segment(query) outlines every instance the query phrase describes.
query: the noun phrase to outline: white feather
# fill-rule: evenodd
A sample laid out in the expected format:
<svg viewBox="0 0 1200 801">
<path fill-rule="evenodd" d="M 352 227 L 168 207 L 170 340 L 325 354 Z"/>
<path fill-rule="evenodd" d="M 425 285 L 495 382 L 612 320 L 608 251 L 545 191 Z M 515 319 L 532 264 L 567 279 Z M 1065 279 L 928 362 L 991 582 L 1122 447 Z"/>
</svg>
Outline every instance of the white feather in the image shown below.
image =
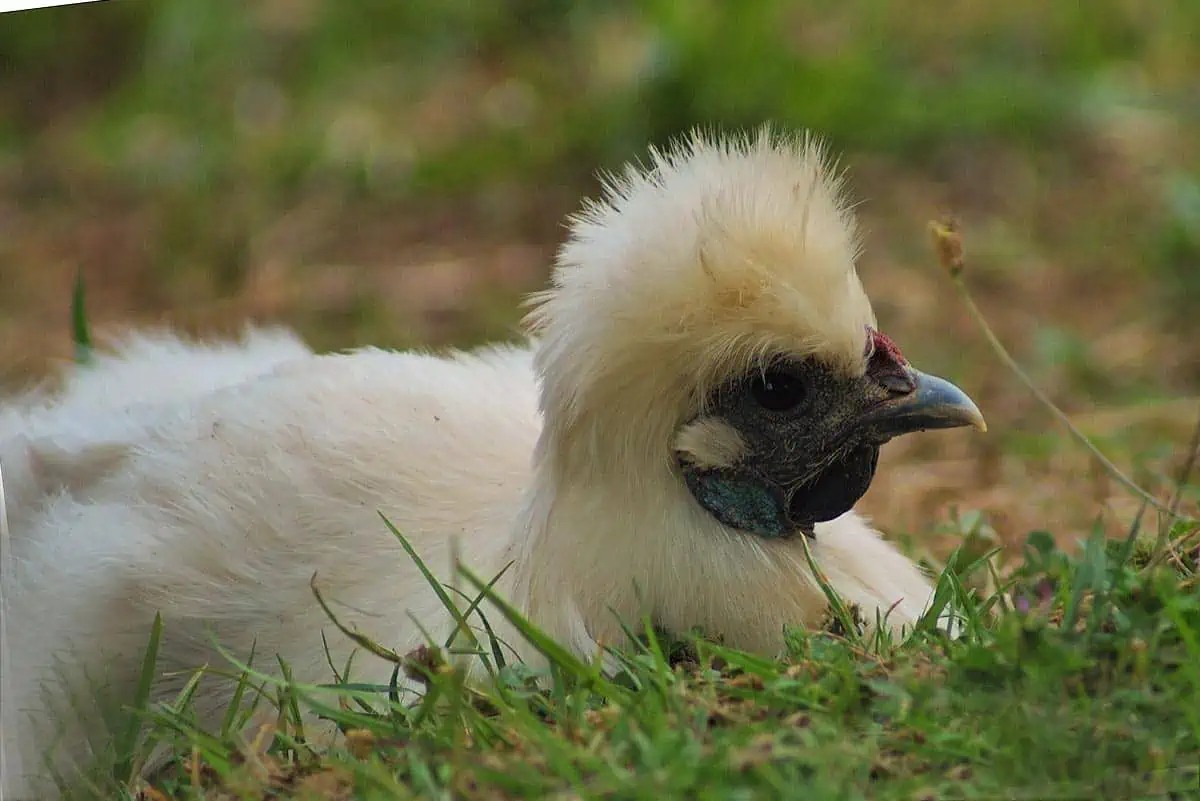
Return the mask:
<svg viewBox="0 0 1200 801">
<path fill-rule="evenodd" d="M 251 332 L 241 343 L 190 344 L 164 334 L 131 338 L 88 370 L 72 371 L 60 393 L 32 395 L 0 409 L 0 455 L 8 475 L 13 569 L 3 576 L 7 617 L 3 746 L 48 744 L 38 727 L 11 724 L 13 706 L 45 718 L 39 683 L 87 695 L 85 676 L 107 673 L 117 694 L 131 692 L 155 612 L 166 623 L 159 667 L 169 671 L 224 664 L 208 645 L 208 625 L 227 649 L 244 658 L 253 644 L 265 670 L 280 653 L 304 683 L 331 680 L 322 644 L 324 631 L 339 667 L 352 649 L 316 605 L 308 584 L 313 574 L 340 617 L 400 653 L 424 641 L 414 619 L 440 639 L 451 625 L 438 600 L 377 515 L 386 514 L 443 580 L 450 581 L 452 540 L 468 566 L 487 579 L 514 562 L 497 589 L 540 626 L 584 657 L 621 637 L 617 616 L 633 622 L 644 612 L 669 630 L 702 627 L 733 645 L 771 654 L 780 651 L 784 625 L 815 625 L 827 606 L 797 541 L 763 541 L 723 527 L 694 502 L 675 470 L 672 447 L 706 387 L 778 350 L 818 356 L 847 372 L 863 371 L 862 327 L 875 321 L 853 267 L 857 246 L 851 219 L 813 142 L 765 135 L 732 141 L 697 138 L 610 183 L 609 194 L 574 220 L 548 291 L 536 297 L 531 323 L 538 337 L 527 345 L 445 355 L 367 349 L 317 356 L 284 332 Z M 836 588 L 867 614 L 890 609 L 889 626 L 911 625 L 928 603 L 931 585 L 916 567 L 853 512 L 816 527 L 815 557 Z M 85 760 L 94 720 L 63 713 L 67 729 L 54 757 L 61 769 Z M 209 721 L 219 720 L 232 688 L 206 681 L 196 702 Z M 360 654 L 357 680 L 386 683 L 392 666 Z M 36 776 L 8 773 L 1 788 L 5 798 L 32 796 Z M 738 444 L 727 437 L 705 449 L 702 430 L 687 435 L 697 451 L 722 454 Z M 503 626 L 500 635 L 534 665 L 538 655 Z M 187 674 L 160 683 L 157 698 L 177 692 Z"/>
</svg>

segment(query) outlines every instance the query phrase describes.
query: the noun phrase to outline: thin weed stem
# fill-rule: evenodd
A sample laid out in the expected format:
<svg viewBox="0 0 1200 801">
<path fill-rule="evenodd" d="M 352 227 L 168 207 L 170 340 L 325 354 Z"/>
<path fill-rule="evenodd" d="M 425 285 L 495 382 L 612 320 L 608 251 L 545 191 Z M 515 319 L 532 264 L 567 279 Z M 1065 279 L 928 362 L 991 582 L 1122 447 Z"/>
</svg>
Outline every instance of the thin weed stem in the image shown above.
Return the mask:
<svg viewBox="0 0 1200 801">
<path fill-rule="evenodd" d="M 1200 413 L 1193 428 L 1187 455 L 1176 481 L 1176 487 L 1170 503 L 1170 508 L 1173 513 L 1177 512 L 1183 496 L 1184 491 L 1190 480 L 1194 469 L 1200 457 Z"/>
<path fill-rule="evenodd" d="M 948 222 L 932 222 L 930 228 L 941 264 L 945 268 L 969 313 L 979 327 L 990 347 L 1001 361 L 1025 386 L 1044 407 L 1049 410 L 1077 441 L 1084 446 L 1107 472 L 1133 494 L 1171 518 L 1181 518 L 1172 504 L 1164 503 L 1139 486 L 1102 453 L 1099 449 L 1037 385 L 1012 357 L 996 335 L 974 300 L 962 277 L 964 262 L 960 235 L 955 224 Z"/>
</svg>

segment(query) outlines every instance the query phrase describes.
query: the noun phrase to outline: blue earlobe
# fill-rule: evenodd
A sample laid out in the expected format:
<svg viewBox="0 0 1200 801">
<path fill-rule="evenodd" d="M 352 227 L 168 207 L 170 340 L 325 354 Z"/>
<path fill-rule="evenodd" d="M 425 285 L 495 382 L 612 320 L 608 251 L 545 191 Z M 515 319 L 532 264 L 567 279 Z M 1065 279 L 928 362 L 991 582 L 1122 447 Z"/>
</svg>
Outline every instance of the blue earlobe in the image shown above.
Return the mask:
<svg viewBox="0 0 1200 801">
<path fill-rule="evenodd" d="M 687 484 L 699 503 L 723 524 L 741 530 L 766 538 L 784 538 L 794 533 L 795 527 L 788 521 L 783 501 L 769 488 L 752 476 L 717 470 L 702 471 L 684 470 Z"/>
</svg>

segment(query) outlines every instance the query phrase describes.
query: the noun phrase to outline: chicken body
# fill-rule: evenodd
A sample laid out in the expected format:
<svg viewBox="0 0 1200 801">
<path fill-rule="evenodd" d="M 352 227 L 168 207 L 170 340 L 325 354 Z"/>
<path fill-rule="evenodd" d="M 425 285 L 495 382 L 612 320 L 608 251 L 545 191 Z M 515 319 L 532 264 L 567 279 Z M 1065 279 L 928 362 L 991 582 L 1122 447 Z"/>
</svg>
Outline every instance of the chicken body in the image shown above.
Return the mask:
<svg viewBox="0 0 1200 801">
<path fill-rule="evenodd" d="M 452 630 L 438 598 L 379 517 L 386 515 L 443 583 L 454 584 L 452 552 L 485 581 L 512 564 L 495 589 L 538 625 L 584 659 L 623 639 L 620 624 L 648 617 L 671 631 L 700 627 L 731 645 L 771 655 L 781 651 L 785 626 L 817 625 L 827 604 L 804 556 L 805 529 L 816 560 L 839 592 L 896 631 L 915 622 L 931 598 L 929 578 L 849 508 L 864 489 L 844 434 L 794 427 L 794 438 L 759 435 L 765 425 L 807 426 L 806 418 L 871 421 L 900 374 L 923 381 L 878 335 L 852 266 L 854 249 L 834 194 L 811 146 L 762 138 L 735 146 L 699 141 L 647 177 L 627 179 L 610 207 L 576 220 L 549 291 L 536 299 L 531 342 L 445 356 L 371 349 L 317 356 L 288 334 L 255 331 L 241 343 L 200 346 L 163 335 L 135 337 L 90 367 L 69 374 L 62 392 L 21 398 L 0 410 L 0 441 L 12 534 L 2 589 L 8 624 L 3 679 L 4 798 L 48 797 L 38 756 L 52 741 L 24 713 L 67 726 L 52 760 L 65 773 L 88 758 L 88 742 L 105 739 L 97 718 L 65 712 L 57 698 L 91 693 L 89 681 L 107 676 L 110 696 L 129 701 L 155 613 L 165 622 L 154 698 L 172 698 L 199 665 L 228 666 L 210 641 L 272 673 L 279 654 L 301 683 L 329 682 L 354 649 L 314 601 L 312 576 L 340 620 L 400 653 Z M 811 414 L 748 411 L 740 392 L 709 394 L 731 376 L 756 375 L 771 350 L 797 359 L 796 376 L 812 376 Z M 234 685 L 205 679 L 195 704 L 209 726 L 220 722 Z M 518 657 L 538 666 L 540 657 L 494 610 L 487 617 Z M 360 653 L 353 680 L 386 684 L 393 665 Z M 844 414 L 840 392 L 883 398 Z M 791 465 L 826 439 L 838 443 L 808 460 L 806 479 Z M 800 253 L 791 245 L 799 209 L 807 215 Z M 767 257 L 778 260 L 778 277 L 763 271 Z M 776 499 L 785 475 L 790 501 Z"/>
<path fill-rule="evenodd" d="M 251 343 L 208 377 L 218 388 L 170 385 L 211 353 L 168 340 L 136 342 L 136 357 L 152 357 L 155 343 L 175 359 L 144 375 L 180 391 L 147 401 L 133 385 L 121 385 L 136 405 L 98 410 L 87 428 L 72 400 L 86 401 L 92 386 L 68 387 L 61 406 L 35 410 L 26 420 L 27 471 L 10 475 L 19 503 L 11 504 L 11 572 L 3 577 L 8 624 L 4 733 L 33 732 L 21 713 L 43 714 L 37 684 L 89 694 L 92 681 L 103 680 L 114 699 L 130 699 L 155 613 L 165 621 L 160 669 L 177 675 L 160 683 L 155 696 L 169 699 L 199 666 L 232 667 L 212 646 L 213 638 L 241 660 L 255 653 L 283 656 L 303 682 L 333 681 L 321 635 L 340 671 L 353 647 L 313 601 L 312 574 L 341 619 L 403 653 L 425 640 L 408 613 L 441 639 L 449 631 L 447 614 L 417 568 L 382 522 L 380 512 L 406 535 L 439 579 L 452 584 L 450 544 L 457 537 L 462 560 L 489 578 L 505 564 L 512 524 L 531 479 L 531 452 L 538 433 L 537 399 L 527 351 L 501 348 L 453 359 L 373 350 L 325 356 L 294 352 L 280 363 Z M 197 707 L 219 721 L 233 686 L 211 682 L 198 697 Z M 383 660 L 358 657 L 357 680 L 387 684 L 392 667 Z M 128 367 L 118 356 L 94 367 L 93 379 Z M 78 720 L 56 703 L 52 708 L 71 729 Z M 66 748 L 61 759 L 76 763 L 84 754 Z M 67 736 L 99 735 L 80 728 Z M 32 739 L 20 736 L 23 753 Z"/>
</svg>

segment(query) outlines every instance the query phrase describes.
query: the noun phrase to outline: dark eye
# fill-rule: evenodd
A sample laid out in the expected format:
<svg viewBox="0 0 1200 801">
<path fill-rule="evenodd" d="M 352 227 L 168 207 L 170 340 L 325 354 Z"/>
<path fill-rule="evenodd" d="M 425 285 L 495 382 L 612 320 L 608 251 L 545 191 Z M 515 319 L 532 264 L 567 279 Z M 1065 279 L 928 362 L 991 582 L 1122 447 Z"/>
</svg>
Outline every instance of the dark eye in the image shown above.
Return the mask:
<svg viewBox="0 0 1200 801">
<path fill-rule="evenodd" d="M 750 389 L 752 396 L 759 405 L 768 410 L 778 412 L 793 410 L 803 402 L 806 396 L 805 386 L 800 378 L 778 369 L 769 369 L 764 373 L 754 376 L 751 382 Z"/>
</svg>

